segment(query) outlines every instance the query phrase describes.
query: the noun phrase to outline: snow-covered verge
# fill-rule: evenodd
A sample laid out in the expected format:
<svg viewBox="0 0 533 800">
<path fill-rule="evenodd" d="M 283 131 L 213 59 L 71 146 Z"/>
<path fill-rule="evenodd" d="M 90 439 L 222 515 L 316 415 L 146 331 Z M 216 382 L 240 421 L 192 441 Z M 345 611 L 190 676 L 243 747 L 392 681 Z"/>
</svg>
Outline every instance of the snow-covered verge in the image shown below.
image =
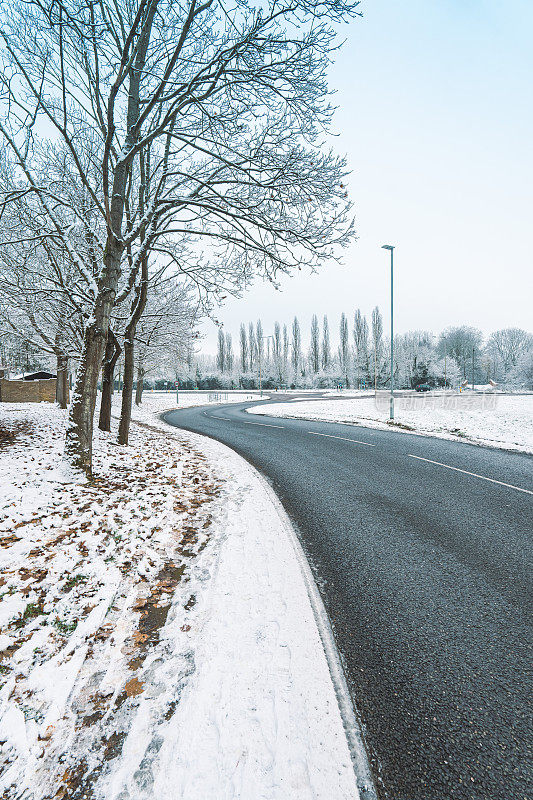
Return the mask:
<svg viewBox="0 0 533 800">
<path fill-rule="evenodd" d="M 93 480 L 87 481 L 63 468 L 60 461 L 65 416 L 55 405 L 0 406 L 0 509 L 0 794 L 5 800 L 57 798 L 107 800 L 162 800 L 336 798 L 357 798 L 358 792 L 336 697 L 302 574 L 277 508 L 254 470 L 228 448 L 195 435 L 177 433 L 154 415 L 176 402 L 148 397 L 133 415 L 144 422 L 132 425 L 130 447 L 117 447 L 114 434 L 96 433 Z"/>
<path fill-rule="evenodd" d="M 158 391 L 144 390 L 141 405 L 153 411 L 164 410 L 170 407 L 177 408 L 185 408 L 202 405 L 220 404 L 241 403 L 260 399 L 259 392 L 252 391 L 248 392 L 242 391 L 218 390 L 197 392 L 189 391 Z M 120 409 L 120 395 L 116 393 L 113 397 L 113 406 Z"/>
<path fill-rule="evenodd" d="M 399 396 L 395 402 L 395 429 L 472 442 L 484 445 L 533 453 L 533 395 L 471 394 L 427 394 L 419 396 Z M 356 424 L 369 427 L 389 428 L 389 399 L 385 392 L 375 401 L 372 395 L 362 398 L 291 402 L 290 407 L 282 403 L 267 404 L 248 409 L 249 413 L 274 416 Z"/>
</svg>

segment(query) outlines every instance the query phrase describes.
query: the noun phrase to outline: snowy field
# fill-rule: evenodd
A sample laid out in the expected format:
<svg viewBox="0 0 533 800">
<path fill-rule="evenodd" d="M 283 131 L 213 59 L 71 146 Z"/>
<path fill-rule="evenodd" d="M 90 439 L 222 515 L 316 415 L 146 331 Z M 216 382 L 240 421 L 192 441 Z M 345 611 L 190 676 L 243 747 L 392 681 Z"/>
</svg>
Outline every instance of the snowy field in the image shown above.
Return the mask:
<svg viewBox="0 0 533 800">
<path fill-rule="evenodd" d="M 533 453 L 533 395 L 518 395 L 459 393 L 427 394 L 412 396 L 400 395 L 395 402 L 395 422 L 398 430 L 407 430 L 447 438 L 455 438 L 485 445 Z M 389 397 L 387 393 L 379 394 L 377 400 L 369 392 L 365 398 L 320 400 L 316 401 L 293 401 L 290 405 L 274 403 L 248 409 L 248 413 L 355 424 L 370 427 L 389 428 Z"/>
<path fill-rule="evenodd" d="M 175 405 L 175 396 L 153 393 L 134 412 L 130 447 L 117 446 L 114 434 L 96 433 L 93 480 L 86 481 L 60 464 L 66 414 L 50 404 L 0 405 L 0 794 L 5 800 L 91 797 L 95 800 L 207 800 L 291 800 L 343 800 L 358 797 L 349 748 L 305 579 L 285 519 L 255 470 L 226 447 L 195 435 L 177 433 L 155 415 Z"/>
<path fill-rule="evenodd" d="M 194 406 L 224 403 L 241 403 L 260 399 L 259 392 L 231 391 L 219 390 L 195 392 L 191 391 L 178 391 L 178 402 L 176 402 L 176 391 L 158 391 L 144 390 L 142 404 L 154 414 L 158 410 L 164 411 L 169 408 L 186 408 Z M 116 392 L 113 397 L 113 404 L 114 408 L 120 409 L 120 395 Z"/>
</svg>

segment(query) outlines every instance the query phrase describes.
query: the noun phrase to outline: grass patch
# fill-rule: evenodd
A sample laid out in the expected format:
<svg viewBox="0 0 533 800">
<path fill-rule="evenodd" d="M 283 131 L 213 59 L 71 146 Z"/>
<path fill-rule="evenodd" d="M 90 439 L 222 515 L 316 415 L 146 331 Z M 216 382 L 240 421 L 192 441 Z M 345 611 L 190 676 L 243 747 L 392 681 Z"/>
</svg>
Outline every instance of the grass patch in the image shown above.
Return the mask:
<svg viewBox="0 0 533 800">
<path fill-rule="evenodd" d="M 467 438 L 466 434 L 458 428 L 455 428 L 450 430 L 450 434 L 451 433 L 455 436 L 463 438 Z"/>
<path fill-rule="evenodd" d="M 54 627 L 62 634 L 67 634 L 71 633 L 76 629 L 77 625 L 77 621 L 70 622 L 70 623 L 59 619 L 57 616 L 53 623 Z"/>
<path fill-rule="evenodd" d="M 79 575 L 74 575 L 68 578 L 64 585 L 63 590 L 68 591 L 75 587 L 76 585 L 87 582 L 88 577 L 82 574 L 77 574 Z"/>
<path fill-rule="evenodd" d="M 21 617 L 18 618 L 14 624 L 14 628 L 20 628 L 24 626 L 28 620 L 35 618 L 43 614 L 43 609 L 41 605 L 37 603 L 29 603 L 26 607 Z"/>
<path fill-rule="evenodd" d="M 397 427 L 408 431 L 413 431 L 416 429 L 408 424 L 396 422 L 392 420 L 387 420 L 386 423 L 387 424 L 391 426 Z"/>
</svg>

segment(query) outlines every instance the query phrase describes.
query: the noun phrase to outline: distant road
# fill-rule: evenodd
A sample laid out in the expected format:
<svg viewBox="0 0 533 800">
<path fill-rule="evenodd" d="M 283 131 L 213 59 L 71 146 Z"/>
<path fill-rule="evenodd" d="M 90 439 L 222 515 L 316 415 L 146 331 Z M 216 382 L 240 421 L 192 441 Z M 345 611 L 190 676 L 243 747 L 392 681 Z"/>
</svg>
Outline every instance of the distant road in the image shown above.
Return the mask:
<svg viewBox="0 0 533 800">
<path fill-rule="evenodd" d="M 234 448 L 268 477 L 298 529 L 324 599 L 344 661 L 353 696 L 364 723 L 367 741 L 383 797 L 389 800 L 532 800 L 533 790 L 528 765 L 532 764 L 531 691 L 531 624 L 528 616 L 531 585 L 533 513 L 533 457 L 417 435 L 330 423 L 257 416 L 244 413 L 247 404 L 184 409 L 166 414 L 166 421 L 178 427 L 208 435 Z M 283 401 L 283 395 L 271 395 L 273 400 Z"/>
</svg>

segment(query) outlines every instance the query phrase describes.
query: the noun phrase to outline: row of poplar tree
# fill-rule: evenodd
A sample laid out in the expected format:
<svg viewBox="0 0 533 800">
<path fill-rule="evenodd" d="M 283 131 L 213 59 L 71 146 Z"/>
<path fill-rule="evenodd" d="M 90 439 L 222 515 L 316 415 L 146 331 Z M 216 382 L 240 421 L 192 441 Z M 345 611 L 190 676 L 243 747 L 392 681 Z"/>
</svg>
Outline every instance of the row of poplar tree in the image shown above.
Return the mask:
<svg viewBox="0 0 533 800">
<path fill-rule="evenodd" d="M 275 323 L 272 334 L 265 334 L 261 320 L 240 325 L 238 345 L 234 348 L 231 334 L 219 329 L 216 359 L 214 365 L 207 359 L 196 365 L 195 381 L 215 380 L 214 372 L 218 374 L 223 386 L 253 388 L 260 382 L 267 388 L 287 386 L 298 388 L 343 385 L 347 387 L 386 386 L 390 380 L 389 344 L 384 337 L 382 314 L 377 306 L 372 311 L 370 324 L 360 310 L 356 310 L 351 321 L 345 313 L 341 314 L 338 332 L 333 345 L 327 314 L 320 321 L 317 315 L 313 315 L 306 347 L 303 342 L 301 326 L 296 315 L 291 325 Z M 492 381 L 526 387 L 533 383 L 533 337 L 526 330 L 511 328 L 494 331 L 485 341 L 482 332 L 471 326 L 449 327 L 437 336 L 427 331 L 413 331 L 395 336 L 394 374 L 396 386 L 411 387 L 423 382 L 438 385 L 456 386 L 466 381 L 481 384 Z"/>
</svg>

